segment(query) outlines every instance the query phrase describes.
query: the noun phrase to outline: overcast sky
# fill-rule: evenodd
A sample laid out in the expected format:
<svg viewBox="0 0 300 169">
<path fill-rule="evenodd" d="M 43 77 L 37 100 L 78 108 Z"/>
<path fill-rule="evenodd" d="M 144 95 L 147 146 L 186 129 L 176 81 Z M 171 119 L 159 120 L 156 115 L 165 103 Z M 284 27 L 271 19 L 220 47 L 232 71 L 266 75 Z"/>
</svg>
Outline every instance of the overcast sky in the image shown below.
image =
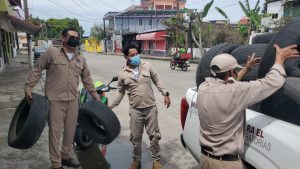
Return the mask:
<svg viewBox="0 0 300 169">
<path fill-rule="evenodd" d="M 133 4 L 136 5 L 141 2 L 138 0 L 28 0 L 29 11 L 34 17 L 38 16 L 38 17 L 43 19 L 56 18 L 63 18 L 67 17 L 72 18 L 77 18 L 83 27 L 85 31 L 84 35 L 88 36 L 90 32 L 90 28 L 95 24 L 103 24 L 103 15 L 108 12 L 113 11 L 121 11 L 125 9 Z M 216 6 L 222 8 L 229 17 L 231 22 L 235 23 L 244 15 L 238 3 L 238 0 L 215 0 L 213 7 L 210 10 L 208 16 L 204 19 L 205 21 L 212 20 L 224 19 L 214 8 Z M 204 5 L 211 0 L 187 0 L 186 7 L 192 9 L 196 9 L 200 10 L 203 9 Z M 258 0 L 249 0 L 252 9 L 257 1 Z M 264 2 L 264 0 L 261 0 L 261 9 Z M 245 1 L 241 0 L 243 2 Z"/>
</svg>

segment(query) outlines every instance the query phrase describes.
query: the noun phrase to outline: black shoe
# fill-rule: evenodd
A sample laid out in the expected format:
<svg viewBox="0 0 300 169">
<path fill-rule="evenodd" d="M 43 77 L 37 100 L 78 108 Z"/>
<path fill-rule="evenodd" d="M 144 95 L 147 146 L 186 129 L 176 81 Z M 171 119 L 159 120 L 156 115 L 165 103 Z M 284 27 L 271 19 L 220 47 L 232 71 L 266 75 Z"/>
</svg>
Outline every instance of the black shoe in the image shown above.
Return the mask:
<svg viewBox="0 0 300 169">
<path fill-rule="evenodd" d="M 74 167 L 72 168 L 80 167 L 80 164 L 77 160 L 76 162 L 73 158 L 69 158 L 67 159 L 63 159 L 62 158 L 61 163 L 63 166 Z"/>
<path fill-rule="evenodd" d="M 54 169 L 65 169 L 62 167 L 58 167 L 60 168 L 51 168 Z"/>
</svg>

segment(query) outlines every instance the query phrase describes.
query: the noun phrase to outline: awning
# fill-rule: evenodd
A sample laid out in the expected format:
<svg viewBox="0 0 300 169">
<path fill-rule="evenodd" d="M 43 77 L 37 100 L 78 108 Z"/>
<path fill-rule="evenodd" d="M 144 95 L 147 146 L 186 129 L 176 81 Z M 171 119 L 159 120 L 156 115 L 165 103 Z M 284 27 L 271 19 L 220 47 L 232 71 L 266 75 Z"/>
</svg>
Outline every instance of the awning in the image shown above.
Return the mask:
<svg viewBox="0 0 300 169">
<path fill-rule="evenodd" d="M 136 35 L 136 40 L 164 40 L 166 36 L 166 32 L 165 31 L 162 31 L 158 32 L 144 33 Z"/>
<path fill-rule="evenodd" d="M 11 21 L 15 28 L 23 32 L 25 32 L 32 35 L 36 35 L 42 28 L 43 27 L 37 26 L 35 25 L 30 22 L 26 21 L 20 19 L 15 17 L 8 14 L 7 15 L 8 19 Z"/>
</svg>

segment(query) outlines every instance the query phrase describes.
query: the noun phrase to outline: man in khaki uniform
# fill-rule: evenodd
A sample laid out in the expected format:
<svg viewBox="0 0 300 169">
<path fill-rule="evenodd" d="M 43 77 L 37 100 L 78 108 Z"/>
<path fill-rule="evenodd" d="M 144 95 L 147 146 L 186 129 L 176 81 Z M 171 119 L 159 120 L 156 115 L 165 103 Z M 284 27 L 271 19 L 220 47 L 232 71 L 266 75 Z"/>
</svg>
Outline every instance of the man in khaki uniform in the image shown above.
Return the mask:
<svg viewBox="0 0 300 169">
<path fill-rule="evenodd" d="M 245 109 L 250 106 L 268 97 L 282 87 L 285 82 L 286 74 L 283 66 L 286 59 L 294 57 L 298 57 L 299 53 L 296 49 L 296 45 L 289 46 L 285 48 L 280 48 L 276 45 L 273 46 L 276 48 L 276 57 L 274 66 L 270 70 L 266 77 L 258 80 L 247 82 L 240 82 L 235 80 L 239 74 L 235 71 L 238 66 L 236 59 L 232 56 L 228 54 L 221 54 L 213 58 L 211 62 L 211 71 L 215 78 L 206 78 L 206 81 L 201 84 L 198 89 L 197 104 L 200 122 L 200 142 L 202 155 L 201 156 L 200 163 L 201 169 L 243 169 L 243 165 L 240 156 L 244 152 L 245 124 Z M 248 61 L 247 65 L 240 74 L 239 79 L 248 72 L 250 67 L 255 63 L 254 54 Z"/>
<path fill-rule="evenodd" d="M 169 92 L 166 92 L 164 87 L 158 76 L 154 71 L 150 63 L 142 61 L 140 59 L 137 46 L 133 45 L 128 45 L 123 49 L 124 54 L 127 64 L 119 73 L 118 80 L 118 91 L 111 104 L 109 107 L 112 108 L 120 103 L 122 99 L 125 94 L 125 90 L 129 91 L 128 92 L 130 108 L 129 110 L 130 120 L 130 130 L 131 128 L 130 140 L 133 145 L 133 161 L 131 165 L 130 169 L 141 169 L 141 158 L 142 150 L 141 145 L 144 126 L 145 128 L 150 140 L 150 147 L 151 155 L 153 159 L 153 169 L 161 169 L 160 161 L 160 153 L 159 140 L 161 139 L 161 135 L 160 130 L 158 124 L 157 113 L 158 113 L 154 97 L 154 93 L 151 85 L 151 81 L 155 84 L 164 97 L 164 102 L 168 109 L 170 103 Z"/>
<path fill-rule="evenodd" d="M 69 28 L 62 31 L 62 38 L 63 46 L 58 48 L 50 47 L 41 57 L 35 66 L 28 78 L 25 85 L 25 96 L 29 102 L 32 98 L 32 88 L 38 83 L 42 70 L 46 69 L 45 95 L 49 101 L 49 114 L 48 118 L 49 132 L 49 146 L 50 158 L 52 165 L 52 169 L 63 169 L 62 165 L 70 167 L 79 167 L 80 163 L 71 158 L 70 154 L 77 122 L 78 112 L 78 94 L 79 76 L 84 85 L 96 100 L 100 100 L 97 94 L 92 81 L 90 72 L 85 59 L 76 48 L 79 44 L 79 39 L 77 29 Z M 63 139 L 60 151 L 60 139 L 63 132 Z"/>
</svg>

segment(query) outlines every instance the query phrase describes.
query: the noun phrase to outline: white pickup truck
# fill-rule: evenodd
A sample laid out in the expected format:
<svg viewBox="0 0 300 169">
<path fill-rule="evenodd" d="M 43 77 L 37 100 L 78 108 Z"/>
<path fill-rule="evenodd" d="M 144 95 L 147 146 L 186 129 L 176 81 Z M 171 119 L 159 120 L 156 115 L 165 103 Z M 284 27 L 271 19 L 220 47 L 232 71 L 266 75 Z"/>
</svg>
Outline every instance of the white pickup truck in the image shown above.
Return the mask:
<svg viewBox="0 0 300 169">
<path fill-rule="evenodd" d="M 285 121 L 248 109 L 246 111 L 246 127 L 245 150 L 242 158 L 247 169 L 300 169 L 300 126 L 292 122 Z M 200 125 L 196 103 L 197 95 L 197 88 L 189 88 L 186 93 L 186 96 L 181 99 L 181 124 L 183 130 L 181 136 L 182 145 L 188 150 L 199 163 L 201 163 L 200 159 L 201 151 L 199 142 L 200 128 L 199 130 Z M 298 108 L 295 113 L 299 113 L 298 118 L 293 120 L 300 121 L 300 111 Z"/>
</svg>

